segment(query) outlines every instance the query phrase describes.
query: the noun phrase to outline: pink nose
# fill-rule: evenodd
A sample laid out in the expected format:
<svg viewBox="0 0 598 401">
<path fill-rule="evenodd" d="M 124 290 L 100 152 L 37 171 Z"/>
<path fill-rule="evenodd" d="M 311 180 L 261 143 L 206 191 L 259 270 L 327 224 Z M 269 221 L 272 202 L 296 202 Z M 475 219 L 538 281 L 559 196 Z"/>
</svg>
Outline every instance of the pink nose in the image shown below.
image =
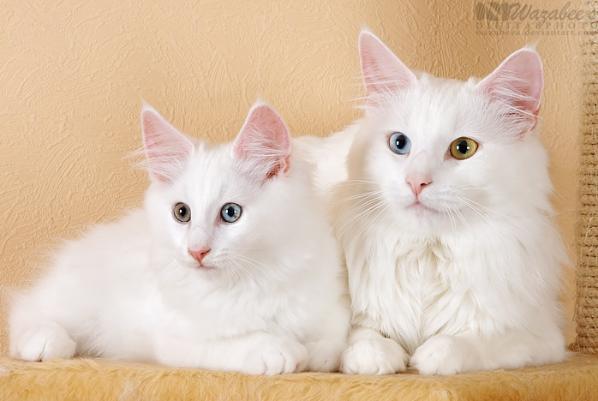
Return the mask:
<svg viewBox="0 0 598 401">
<path fill-rule="evenodd" d="M 425 178 L 417 177 L 413 178 L 409 176 L 406 180 L 416 197 L 418 197 L 421 192 L 422 192 L 424 188 L 432 183 L 432 180 L 429 178 Z"/>
<path fill-rule="evenodd" d="M 198 250 L 193 250 L 189 249 L 188 251 L 191 256 L 198 262 L 201 264 L 201 263 L 204 258 L 211 250 L 210 248 L 202 248 Z"/>
</svg>

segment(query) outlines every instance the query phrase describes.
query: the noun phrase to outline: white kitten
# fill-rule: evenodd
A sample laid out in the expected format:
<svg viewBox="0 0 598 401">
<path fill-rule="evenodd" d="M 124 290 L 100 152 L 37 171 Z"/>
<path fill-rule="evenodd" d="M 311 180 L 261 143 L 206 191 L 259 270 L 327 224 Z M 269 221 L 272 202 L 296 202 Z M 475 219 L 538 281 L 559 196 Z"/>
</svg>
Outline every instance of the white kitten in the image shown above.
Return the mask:
<svg viewBox="0 0 598 401">
<path fill-rule="evenodd" d="M 353 328 L 348 349 L 343 353 L 342 368 L 346 373 L 385 374 L 404 370 L 408 363 L 424 374 L 445 374 L 484 369 L 506 368 L 560 361 L 566 356 L 561 326 L 562 318 L 558 299 L 561 265 L 567 261 L 562 242 L 552 221 L 553 212 L 549 200 L 552 191 L 546 154 L 535 132 L 543 81 L 542 63 L 536 51 L 526 48 L 516 51 L 485 79 L 463 82 L 436 78 L 425 74 L 417 78 L 374 34 L 361 32 L 360 51 L 364 80 L 368 93 L 365 114 L 349 154 L 347 183 L 340 188 L 335 226 L 346 257 L 353 311 Z"/>
<path fill-rule="evenodd" d="M 58 251 L 49 271 L 36 285 L 14 300 L 10 318 L 11 355 L 33 361 L 81 355 L 158 362 L 169 365 L 272 374 L 300 371 L 304 369 L 329 371 L 338 369 L 340 354 L 346 345 L 349 317 L 335 241 L 323 210 L 311 190 L 309 166 L 293 155 L 287 128 L 275 111 L 262 103 L 252 109 L 235 143 L 215 146 L 193 141 L 180 133 L 149 106 L 142 110 L 143 139 L 151 184 L 146 194 L 144 207 L 116 222 L 95 227 L 78 240 L 70 242 Z"/>
</svg>

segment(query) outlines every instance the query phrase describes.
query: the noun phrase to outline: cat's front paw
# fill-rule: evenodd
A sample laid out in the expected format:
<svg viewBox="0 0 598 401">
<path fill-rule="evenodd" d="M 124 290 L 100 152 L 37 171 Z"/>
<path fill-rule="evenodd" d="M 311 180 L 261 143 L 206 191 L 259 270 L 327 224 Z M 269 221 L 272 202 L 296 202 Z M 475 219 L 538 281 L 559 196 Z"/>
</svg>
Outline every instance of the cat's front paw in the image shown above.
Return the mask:
<svg viewBox="0 0 598 401">
<path fill-rule="evenodd" d="M 22 359 L 28 361 L 45 361 L 53 359 L 66 358 L 70 358 L 74 356 L 76 348 L 76 344 L 62 327 L 56 324 L 44 325 L 28 330 L 21 335 L 19 339 L 14 353 L 16 358 Z"/>
<path fill-rule="evenodd" d="M 408 355 L 402 347 L 396 342 L 390 339 L 381 337 L 376 339 L 365 339 L 356 341 L 345 350 L 341 359 L 341 371 L 348 374 L 363 374 L 376 375 L 391 374 L 405 370 Z"/>
<path fill-rule="evenodd" d="M 246 373 L 258 375 L 262 374 L 271 375 L 299 372 L 305 369 L 308 359 L 308 352 L 306 347 L 296 341 L 287 339 L 269 338 L 253 350 L 246 358 L 243 370 Z"/>
<path fill-rule="evenodd" d="M 430 338 L 416 350 L 410 360 L 410 365 L 418 369 L 421 374 L 428 375 L 449 375 L 459 373 L 468 370 L 475 370 L 475 367 L 471 365 L 472 361 L 479 360 L 476 350 L 464 339 L 458 337 L 445 335 L 438 335 Z"/>
</svg>

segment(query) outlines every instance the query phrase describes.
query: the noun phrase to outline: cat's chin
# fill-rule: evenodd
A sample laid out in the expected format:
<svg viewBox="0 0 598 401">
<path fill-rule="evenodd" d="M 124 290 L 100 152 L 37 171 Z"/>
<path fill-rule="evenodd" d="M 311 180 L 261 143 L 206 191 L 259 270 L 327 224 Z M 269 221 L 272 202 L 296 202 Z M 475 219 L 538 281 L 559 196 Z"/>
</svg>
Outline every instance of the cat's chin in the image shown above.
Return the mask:
<svg viewBox="0 0 598 401">
<path fill-rule="evenodd" d="M 192 267 L 195 269 L 200 271 L 204 271 L 209 272 L 217 270 L 217 268 L 210 265 L 196 264 Z"/>
<path fill-rule="evenodd" d="M 195 271 L 204 272 L 208 273 L 217 271 L 219 268 L 208 263 L 204 263 L 200 264 L 197 262 L 193 260 L 194 261 L 188 261 L 186 260 L 183 262 L 186 267 Z"/>
<path fill-rule="evenodd" d="M 424 236 L 422 237 L 436 236 L 448 230 L 454 230 L 458 221 L 450 219 L 445 213 L 440 210 L 436 209 L 432 206 L 426 205 L 420 202 L 417 202 L 403 208 L 398 220 L 405 231 L 416 236 Z"/>
<path fill-rule="evenodd" d="M 439 211 L 435 209 L 420 202 L 415 202 L 413 203 L 407 207 L 407 210 L 412 211 L 410 212 L 414 213 L 419 216 L 426 216 L 431 214 L 435 215 L 439 214 Z"/>
</svg>

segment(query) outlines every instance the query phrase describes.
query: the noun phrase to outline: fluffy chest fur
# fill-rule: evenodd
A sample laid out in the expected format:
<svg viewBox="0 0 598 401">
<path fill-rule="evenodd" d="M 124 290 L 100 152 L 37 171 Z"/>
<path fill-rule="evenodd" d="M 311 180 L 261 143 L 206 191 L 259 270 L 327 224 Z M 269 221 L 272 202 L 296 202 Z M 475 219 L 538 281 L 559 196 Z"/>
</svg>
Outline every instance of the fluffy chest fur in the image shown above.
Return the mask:
<svg viewBox="0 0 598 401">
<path fill-rule="evenodd" d="M 411 352 L 430 336 L 440 332 L 454 332 L 459 330 L 453 322 L 462 320 L 459 315 L 471 313 L 471 301 L 467 302 L 467 290 L 455 290 L 458 285 L 458 272 L 451 260 L 450 250 L 438 242 L 422 243 L 417 246 L 407 246 L 399 242 L 394 244 L 383 240 L 371 255 L 364 255 L 360 264 L 364 270 L 369 267 L 369 274 L 362 270 L 360 276 L 361 280 L 350 280 L 353 298 L 353 305 L 357 319 L 365 319 L 366 326 L 372 325 L 382 333 L 396 340 Z M 354 272 L 349 272 L 350 277 L 354 277 Z"/>
<path fill-rule="evenodd" d="M 550 307 L 555 301 L 559 263 L 563 259 L 558 243 L 558 236 L 553 230 L 547 229 L 541 242 L 528 231 L 521 232 L 512 229 L 504 236 L 501 226 L 497 224 L 491 227 L 479 227 L 442 238 L 426 239 L 412 239 L 391 228 L 379 226 L 375 229 L 358 229 L 364 234 L 345 241 L 349 279 L 355 323 L 372 328 L 397 341 L 410 353 L 432 336 L 440 334 L 455 335 L 469 333 L 481 334 L 501 332 L 512 326 L 529 327 L 533 330 L 542 327 L 542 322 L 548 319 L 557 319 L 558 311 Z M 554 253 L 541 251 L 547 244 L 554 244 Z M 550 306 L 538 311 L 538 305 Z"/>
</svg>

